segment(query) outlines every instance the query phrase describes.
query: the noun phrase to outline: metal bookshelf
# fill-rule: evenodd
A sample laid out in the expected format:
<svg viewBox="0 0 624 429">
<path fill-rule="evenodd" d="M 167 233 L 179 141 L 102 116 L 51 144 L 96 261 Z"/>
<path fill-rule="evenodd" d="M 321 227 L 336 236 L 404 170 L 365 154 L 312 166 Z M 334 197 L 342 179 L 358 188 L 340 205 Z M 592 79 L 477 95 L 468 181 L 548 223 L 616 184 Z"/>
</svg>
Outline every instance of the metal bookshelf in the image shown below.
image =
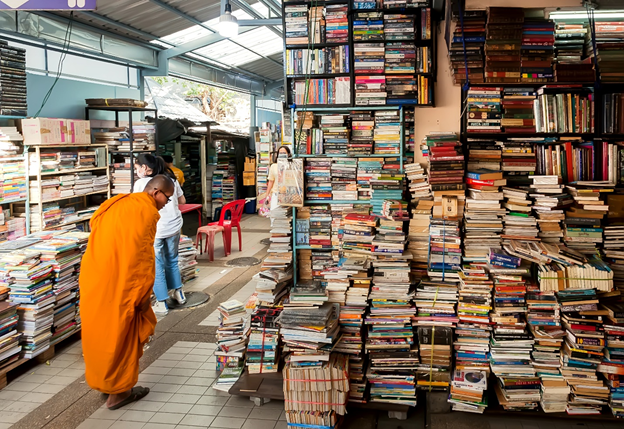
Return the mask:
<svg viewBox="0 0 624 429">
<path fill-rule="evenodd" d="M 30 217 L 29 194 L 29 171 L 28 173 L 29 164 L 28 153 L 29 145 L 22 145 L 23 154 L 22 152 L 24 167 L 25 183 L 26 191 L 26 197 L 10 200 L 0 200 L 0 206 L 5 205 L 11 205 L 11 213 L 13 216 L 13 209 L 12 204 L 19 203 L 25 203 L 26 229 L 26 235 L 30 234 Z M 14 121 L 9 123 L 11 124 L 18 120 L 25 119 L 27 116 L 0 115 L 0 121 Z"/>
<path fill-rule="evenodd" d="M 66 145 L 62 144 L 44 144 L 40 145 L 32 145 L 27 148 L 35 151 L 31 152 L 25 148 L 25 159 L 27 172 L 28 194 L 28 200 L 26 203 L 27 223 L 28 233 L 30 233 L 30 204 L 37 204 L 40 218 L 40 230 L 52 229 L 44 227 L 43 218 L 43 204 L 58 201 L 67 201 L 80 198 L 83 198 L 83 203 L 86 207 L 86 197 L 93 195 L 100 195 L 105 194 L 107 198 L 111 198 L 111 183 L 110 170 L 108 160 L 108 146 L 105 144 L 70 144 Z M 41 180 L 46 178 L 47 176 L 73 174 L 83 172 L 97 172 L 106 171 L 108 185 L 106 190 L 96 191 L 88 193 L 50 199 L 45 199 L 40 198 L 37 200 L 32 199 L 30 194 L 29 177 L 36 177 L 38 187 L 39 195 L 42 196 Z M 72 169 L 49 172 L 42 172 L 40 162 L 42 149 L 66 149 L 69 148 L 104 148 L 105 154 L 106 166 L 101 166 Z M 32 172 L 28 171 L 29 165 L 29 153 L 33 153 L 36 157 L 39 165 L 39 169 Z M 54 227 L 83 222 L 89 220 L 91 216 L 58 225 Z"/>
<path fill-rule="evenodd" d="M 398 157 L 400 164 L 400 171 L 403 172 L 404 161 L 405 133 L 405 127 L 404 106 L 369 106 L 325 108 L 317 107 L 298 107 L 293 105 L 291 108 L 291 128 L 293 131 L 293 158 L 303 158 L 305 163 L 305 158 L 320 158 L 324 157 L 329 158 L 343 158 L 347 157 L 352 158 Z M 296 137 L 295 120 L 297 112 L 312 112 L 322 114 L 345 113 L 363 111 L 390 111 L 393 110 L 399 110 L 401 128 L 400 126 L 399 154 L 373 154 L 367 155 L 329 154 L 298 154 L 295 145 Z M 314 250 L 323 251 L 340 250 L 336 247 L 326 248 L 320 248 L 296 244 L 296 212 L 297 208 L 292 208 L 292 238 L 293 260 L 293 281 L 296 285 L 297 277 L 297 250 Z M 371 205 L 369 200 L 304 200 L 304 206 L 310 205 L 355 204 Z"/>
<path fill-rule="evenodd" d="M 128 131 L 130 143 L 130 151 L 111 151 L 107 154 L 111 156 L 120 155 L 129 155 L 131 159 L 131 164 L 134 162 L 134 155 L 140 153 L 154 153 L 158 156 L 158 129 L 155 122 L 155 133 L 154 137 L 155 151 L 139 150 L 134 150 L 133 121 L 134 120 L 133 113 L 140 113 L 153 112 L 155 121 L 158 117 L 158 111 L 156 108 L 138 107 L 129 106 L 125 107 L 99 106 L 87 106 L 85 109 L 85 119 L 90 121 L 90 111 L 99 111 L 114 112 L 115 116 L 115 127 L 119 127 L 120 112 L 128 115 Z M 134 187 L 134 174 L 132 173 L 134 166 L 131 165 L 130 183 L 131 189 Z"/>
</svg>

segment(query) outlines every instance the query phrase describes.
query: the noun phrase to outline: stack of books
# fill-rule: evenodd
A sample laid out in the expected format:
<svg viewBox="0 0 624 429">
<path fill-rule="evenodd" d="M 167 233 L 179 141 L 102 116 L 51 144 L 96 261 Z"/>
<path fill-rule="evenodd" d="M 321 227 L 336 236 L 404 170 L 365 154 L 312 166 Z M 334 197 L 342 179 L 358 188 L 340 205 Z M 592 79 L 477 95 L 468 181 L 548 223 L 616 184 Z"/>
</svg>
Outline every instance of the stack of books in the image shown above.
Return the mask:
<svg viewBox="0 0 624 429">
<path fill-rule="evenodd" d="M 401 131 L 400 114 L 398 110 L 389 110 L 385 111 L 375 111 L 375 127 L 373 131 L 374 141 L 374 154 L 400 154 L 401 136 Z"/>
<path fill-rule="evenodd" d="M 344 223 L 342 241 L 342 245 L 343 249 L 357 252 L 363 254 L 371 254 L 373 246 L 372 243 L 375 237 L 377 221 L 376 216 L 365 215 L 354 213 L 349 213 L 344 216 Z"/>
<path fill-rule="evenodd" d="M 563 88 L 559 85 L 546 85 L 538 89 L 537 93 L 538 97 L 535 106 L 536 131 L 543 133 L 594 133 L 594 94 L 590 88 L 579 85 L 567 85 Z"/>
<path fill-rule="evenodd" d="M 524 9 L 518 8 L 489 7 L 488 12 L 488 18 L 486 28 L 486 38 L 485 51 L 486 55 L 485 72 L 486 83 L 509 83 L 520 82 L 521 72 L 521 52 L 524 17 Z"/>
<path fill-rule="evenodd" d="M 346 151 L 349 138 L 349 132 L 345 123 L 346 115 L 336 114 L 324 114 L 320 116 L 320 128 L 323 141 L 323 148 L 321 152 L 315 150 L 311 153 L 342 154 Z"/>
<path fill-rule="evenodd" d="M 501 146 L 490 140 L 471 139 L 467 139 L 468 158 L 466 167 L 468 171 L 478 171 L 482 170 L 499 171 L 501 170 L 502 153 Z"/>
<path fill-rule="evenodd" d="M 417 388 L 428 391 L 435 390 L 448 390 L 451 384 L 452 374 L 452 354 L 451 350 L 453 341 L 453 331 L 451 327 L 435 326 L 419 326 L 417 332 L 419 344 L 420 358 L 420 364 L 416 372 Z"/>
<path fill-rule="evenodd" d="M 325 32 L 326 36 L 324 40 L 328 43 L 347 43 L 349 31 L 347 14 L 349 9 L 347 4 L 330 4 L 325 6 L 325 26 L 326 24 Z"/>
<path fill-rule="evenodd" d="M 354 70 L 357 75 L 361 74 L 365 75 L 372 74 L 382 74 L 384 70 L 385 55 L 384 43 L 358 43 L 354 45 Z M 357 78 L 356 80 L 356 84 L 361 83 L 361 80 L 359 83 Z M 380 89 L 378 88 L 363 88 L 366 89 Z M 367 76 L 359 76 L 363 78 Z"/>
<path fill-rule="evenodd" d="M 532 291 L 528 293 L 526 298 L 528 311 L 527 316 L 527 321 L 535 340 L 534 349 L 532 353 L 532 366 L 536 371 L 536 375 L 542 378 L 559 378 L 560 358 L 560 350 L 563 334 L 561 329 L 559 305 L 554 291 Z"/>
<path fill-rule="evenodd" d="M 531 182 L 530 177 L 536 170 L 537 161 L 533 143 L 524 139 L 511 138 L 501 143 L 502 159 L 501 168 L 509 186 L 516 187 L 529 186 Z"/>
<path fill-rule="evenodd" d="M 353 41 L 384 41 L 384 20 L 383 12 L 355 12 L 353 20 Z"/>
<path fill-rule="evenodd" d="M 455 352 L 455 370 L 460 371 L 482 371 L 489 374 L 489 363 L 488 358 L 490 339 L 492 328 L 489 314 L 492 309 L 492 295 L 493 283 L 483 266 L 475 264 L 473 265 L 464 265 L 460 274 L 459 300 L 457 310 L 459 321 L 455 331 L 457 338 L 454 344 Z"/>
<path fill-rule="evenodd" d="M 590 83 L 595 81 L 595 77 L 592 62 L 583 60 L 585 40 L 589 30 L 586 23 L 569 23 L 557 20 L 555 31 L 555 59 L 554 74 L 556 82 L 586 82 Z"/>
<path fill-rule="evenodd" d="M 364 106 L 385 105 L 387 93 L 386 90 L 386 77 L 383 75 L 355 75 L 355 102 L 356 106 Z M 376 50 L 373 57 L 368 57 L 371 59 L 377 59 L 377 61 L 371 61 L 366 63 L 365 67 L 371 67 L 369 63 L 378 62 L 381 57 L 381 65 L 383 68 L 383 53 L 379 54 Z M 381 71 L 376 71 L 365 69 L 359 73 L 381 73 Z M 357 48 L 356 46 L 356 68 L 357 66 Z"/>
<path fill-rule="evenodd" d="M 624 39 L 624 28 L 619 21 L 607 22 L 601 21 L 596 23 L 594 26 L 595 37 L 592 37 L 596 43 L 591 43 L 586 40 L 586 51 L 593 62 L 595 56 L 597 59 L 601 82 L 621 82 L 624 76 L 624 72 L 621 67 L 622 62 L 622 57 L 621 44 Z M 594 51 L 594 46 L 598 51 Z"/>
<path fill-rule="evenodd" d="M 0 345 L 2 353 L 0 360 L 0 369 L 1 369 L 10 365 L 19 359 L 22 348 L 20 340 L 22 334 L 17 331 L 17 326 L 19 318 L 17 314 L 17 304 L 6 301 L 0 301 L 0 324 L 2 327 L 2 341 Z"/>
<path fill-rule="evenodd" d="M 308 39 L 310 43 L 326 43 L 326 31 L 325 10 L 324 6 L 315 6 L 311 6 L 308 12 Z"/>
<path fill-rule="evenodd" d="M 521 76 L 523 82 L 543 82 L 552 81 L 554 77 L 553 67 L 554 55 L 555 31 L 555 24 L 551 20 L 541 19 L 526 19 L 523 25 L 521 57 Z"/>
<path fill-rule="evenodd" d="M 430 242 L 428 274 L 432 281 L 442 281 L 455 282 L 459 281 L 459 272 L 461 271 L 462 255 L 462 251 L 461 247 L 462 241 L 460 230 L 459 221 L 437 219 L 434 211 L 434 215 L 430 225 Z"/>
<path fill-rule="evenodd" d="M 371 194 L 372 190 L 370 182 L 374 177 L 376 178 L 384 169 L 384 167 L 388 158 L 376 158 L 369 157 L 365 158 L 359 158 L 357 175 L 358 189 L 358 200 L 367 201 L 371 199 Z"/>
<path fill-rule="evenodd" d="M 423 279 L 418 284 L 414 301 L 417 310 L 417 314 L 413 319 L 413 326 L 431 326 L 454 327 L 458 320 L 456 309 L 456 305 L 458 301 L 458 288 L 457 284 L 450 282 L 440 282 Z"/>
<path fill-rule="evenodd" d="M 463 10 L 463 28 L 459 16 L 459 4 L 452 4 L 453 8 L 452 12 L 453 20 L 456 23 L 449 51 L 449 58 L 453 74 L 453 80 L 456 85 L 466 83 L 466 67 L 470 83 L 481 83 L 485 82 L 484 73 L 484 50 L 486 31 L 486 10 Z"/>
<path fill-rule="evenodd" d="M 349 73 L 350 69 L 349 63 L 350 59 L 349 45 L 317 49 L 290 49 L 286 50 L 286 75 L 320 74 Z"/>
<path fill-rule="evenodd" d="M 506 209 L 501 207 L 500 201 L 504 198 L 499 188 L 507 184 L 501 171 L 479 170 L 474 170 L 466 172 L 466 180 L 469 196 L 466 201 L 466 209 L 464 213 L 464 261 L 471 262 L 485 262 L 489 248 L 499 248 L 501 243 L 500 235 L 503 231 L 503 216 L 507 213 Z"/>
<path fill-rule="evenodd" d="M 26 56 L 26 49 L 13 46 L 4 41 L 0 41 L 0 74 L 2 77 L 2 86 L 0 89 L 0 115 L 15 116 L 27 116 Z"/>
<path fill-rule="evenodd" d="M 384 22 L 385 41 L 407 40 L 413 40 L 415 37 L 415 17 L 411 14 L 391 14 L 387 13 L 383 16 Z"/>
<path fill-rule="evenodd" d="M 357 158 L 341 158 L 334 158 L 331 167 L 331 175 L 332 197 L 333 201 L 340 200 L 349 200 L 353 201 L 358 199 L 357 174 Z"/>
<path fill-rule="evenodd" d="M 413 74 L 416 70 L 416 48 L 413 42 L 390 42 L 385 44 L 385 65 L 384 70 L 386 74 Z"/>
<path fill-rule="evenodd" d="M 256 291 L 258 301 L 266 305 L 275 305 L 280 302 L 287 292 L 289 287 L 292 283 L 292 270 L 286 271 L 275 269 L 262 270 L 257 275 Z M 300 271 L 300 278 L 306 278 L 305 274 L 305 270 Z M 297 253 L 298 257 L 301 256 L 299 250 Z M 308 257 L 308 264 L 310 261 L 310 257 Z M 301 269 L 299 262 L 297 266 Z M 311 266 L 309 271 L 311 272 Z"/>
<path fill-rule="evenodd" d="M 624 416 L 624 371 L 622 371 L 622 366 L 624 359 L 622 352 L 624 348 L 624 328 L 623 324 L 624 312 L 620 303 L 602 304 L 609 313 L 607 324 L 604 325 L 606 337 L 606 342 L 605 357 L 598 367 L 598 372 L 602 373 L 611 392 L 609 406 L 614 416 L 620 418 Z"/>
<path fill-rule="evenodd" d="M 232 366 L 237 367 L 241 364 L 244 358 L 249 332 L 248 314 L 243 303 L 237 300 L 232 300 L 221 303 L 217 309 L 219 312 L 219 327 L 217 330 L 217 350 L 214 352 L 217 357 L 217 370 L 223 370 L 224 368 Z"/>
<path fill-rule="evenodd" d="M 304 173 L 306 181 L 305 196 L 306 200 L 332 200 L 331 170 L 332 160 L 326 157 L 320 157 L 318 158 L 308 158 L 305 160 Z"/>
<path fill-rule="evenodd" d="M 280 360 L 279 329 L 277 323 L 281 310 L 280 306 L 272 306 L 258 305 L 251 314 L 249 336 L 245 363 L 250 374 L 271 373 L 277 373 Z"/>
<path fill-rule="evenodd" d="M 506 200 L 502 205 L 510 211 L 504 217 L 504 232 L 502 236 L 504 240 L 519 240 L 540 241 L 537 237 L 539 233 L 537 226 L 537 221 L 532 214 L 532 202 L 529 198 L 528 191 L 516 188 L 503 187 L 503 195 Z"/>
<path fill-rule="evenodd" d="M 349 114 L 349 118 L 351 125 L 351 135 L 349 140 L 347 152 L 349 156 L 360 155 L 370 155 L 373 151 L 373 132 L 375 124 L 372 112 L 360 111 L 362 112 L 353 112 Z"/>
<path fill-rule="evenodd" d="M 431 192 L 426 173 L 420 163 L 414 163 L 412 164 L 408 164 L 404 166 L 405 171 L 408 182 L 408 187 L 412 197 L 412 200 L 416 202 L 422 199 L 426 200 L 431 198 Z"/>
<path fill-rule="evenodd" d="M 465 168 L 464 157 L 461 146 L 456 134 L 447 132 L 442 132 L 434 134 L 431 133 L 424 139 L 429 152 L 427 157 L 429 162 L 428 171 L 428 178 L 433 194 L 435 203 L 433 216 L 439 218 L 444 217 L 462 218 L 465 204 L 465 191 L 464 176 Z M 443 196 L 452 201 L 447 201 L 447 209 L 443 214 Z"/>
<path fill-rule="evenodd" d="M 598 309 L 598 301 L 595 289 L 568 289 L 557 292 L 562 314 L 562 324 L 566 331 L 566 336 L 562 351 L 562 359 L 563 365 L 561 372 L 571 389 L 571 393 L 566 411 L 570 414 L 599 414 L 603 404 L 607 405 L 609 398 L 609 389 L 602 381 L 598 379 L 596 371 L 604 356 L 603 348 L 605 344 L 603 322 L 602 318 L 591 314 Z"/>
<path fill-rule="evenodd" d="M 448 402 L 452 404 L 452 410 L 482 414 L 487 406 L 487 400 L 486 396 L 487 386 L 487 373 L 480 371 L 473 371 L 455 370 L 453 374 L 450 396 Z"/>
<path fill-rule="evenodd" d="M 418 98 L 417 94 L 418 90 L 416 78 L 412 76 L 392 75 L 386 75 L 387 99 L 387 105 L 402 105 L 419 104 Z M 405 147 L 409 149 L 409 145 Z M 405 136 L 408 137 L 409 133 Z"/>
<path fill-rule="evenodd" d="M 328 249 L 332 247 L 332 218 L 330 208 L 326 205 L 315 205 L 310 208 L 309 227 L 309 236 L 308 243 L 312 248 L 319 249 Z"/>
<path fill-rule="evenodd" d="M 499 377 L 496 387 L 496 393 L 499 403 L 504 410 L 515 411 L 532 410 L 536 409 L 538 404 L 541 399 L 541 383 L 539 377 L 532 377 L 527 376 L 523 377 Z"/>
<path fill-rule="evenodd" d="M 429 228 L 433 203 L 431 200 L 419 200 L 417 206 L 411 210 L 411 218 L 409 223 L 408 240 L 407 250 L 412 254 L 411 268 L 412 276 L 417 282 L 427 275 L 429 252 Z"/>
<path fill-rule="evenodd" d="M 536 98 L 535 92 L 529 88 L 508 88 L 503 88 L 503 98 L 502 103 L 503 113 L 501 123 L 506 133 L 535 133 L 534 102 Z"/>
<path fill-rule="evenodd" d="M 570 388 L 564 379 L 553 378 L 541 378 L 541 395 L 540 406 L 545 413 L 561 413 L 566 411 L 568 399 L 570 392 Z"/>
<path fill-rule="evenodd" d="M 544 243 L 556 244 L 560 243 L 563 236 L 563 231 L 560 222 L 565 219 L 564 209 L 572 203 L 570 195 L 563 190 L 563 185 L 559 184 L 560 180 L 558 176 L 546 176 L 540 175 L 530 177 L 533 181 L 530 195 L 534 200 L 533 208 L 537 217 L 537 221 L 539 226 L 539 237 Z"/>
<path fill-rule="evenodd" d="M 468 91 L 466 103 L 467 107 L 467 122 L 466 131 L 469 133 L 499 133 L 502 131 L 501 126 L 502 109 L 501 108 L 501 87 L 471 87 Z"/>
<path fill-rule="evenodd" d="M 199 271 L 197 260 L 198 252 L 192 239 L 185 235 L 181 235 L 179 245 L 179 260 L 178 264 L 182 278 L 182 283 L 185 284 L 195 279 Z"/>
</svg>

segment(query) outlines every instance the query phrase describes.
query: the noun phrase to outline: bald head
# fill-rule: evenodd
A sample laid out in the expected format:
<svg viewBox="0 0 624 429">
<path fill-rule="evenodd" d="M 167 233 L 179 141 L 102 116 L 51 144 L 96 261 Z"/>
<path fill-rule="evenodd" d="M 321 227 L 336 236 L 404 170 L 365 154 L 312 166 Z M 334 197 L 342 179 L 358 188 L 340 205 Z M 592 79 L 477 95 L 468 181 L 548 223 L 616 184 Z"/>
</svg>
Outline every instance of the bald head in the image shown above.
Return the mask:
<svg viewBox="0 0 624 429">
<path fill-rule="evenodd" d="M 156 175 L 148 182 L 144 190 L 146 193 L 154 198 L 158 210 L 162 209 L 170 200 L 173 196 L 175 192 L 175 187 L 173 181 L 168 177 L 164 175 Z"/>
</svg>

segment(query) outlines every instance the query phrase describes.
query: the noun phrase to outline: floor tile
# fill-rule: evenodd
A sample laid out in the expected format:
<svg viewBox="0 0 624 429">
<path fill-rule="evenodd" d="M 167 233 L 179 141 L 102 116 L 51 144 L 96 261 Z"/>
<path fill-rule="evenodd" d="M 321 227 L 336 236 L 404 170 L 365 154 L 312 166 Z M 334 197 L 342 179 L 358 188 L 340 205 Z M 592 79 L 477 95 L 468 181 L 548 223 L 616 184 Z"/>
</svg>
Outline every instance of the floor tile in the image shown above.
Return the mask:
<svg viewBox="0 0 624 429">
<path fill-rule="evenodd" d="M 237 407 L 252 408 L 254 407 L 254 403 L 247 397 L 237 396 L 231 396 L 226 405 L 228 406 Z"/>
<path fill-rule="evenodd" d="M 18 381 L 13 383 L 9 383 L 3 390 L 9 391 L 26 392 L 31 392 L 34 388 L 38 387 L 42 383 L 31 383 Z"/>
<path fill-rule="evenodd" d="M 199 405 L 206 405 L 223 406 L 227 403 L 228 399 L 227 397 L 212 396 L 208 396 L 207 395 L 203 396 L 198 400 L 196 404 Z"/>
<path fill-rule="evenodd" d="M 194 347 L 198 346 L 199 342 L 180 341 L 179 341 L 174 345 L 177 347 Z"/>
<path fill-rule="evenodd" d="M 272 408 L 266 408 L 262 407 L 255 407 L 251 412 L 248 417 L 250 419 L 275 420 L 274 421 L 278 420 L 283 410 L 284 409 Z"/>
<path fill-rule="evenodd" d="M 164 378 L 164 375 L 158 374 L 152 374 L 140 373 L 139 376 L 138 381 L 141 382 L 151 382 L 156 383 L 160 382 L 161 379 Z"/>
<path fill-rule="evenodd" d="M 200 399 L 201 395 L 188 394 L 184 394 L 176 393 L 169 400 L 169 402 L 182 403 L 190 404 L 194 404 Z"/>
<path fill-rule="evenodd" d="M 43 384 L 33 389 L 32 393 L 42 393 L 55 394 L 59 392 L 65 388 L 67 386 L 61 385 L 47 384 Z"/>
<path fill-rule="evenodd" d="M 188 362 L 199 362 L 203 363 L 210 359 L 211 355 L 201 354 L 193 355 L 189 354 L 183 359 Z"/>
<path fill-rule="evenodd" d="M 132 410 L 128 410 L 118 419 L 123 421 L 148 422 L 155 414 L 155 412 L 146 411 Z"/>
<path fill-rule="evenodd" d="M 55 394 L 51 393 L 36 393 L 32 392 L 28 394 L 26 398 L 30 401 L 35 402 L 40 404 L 52 398 Z"/>
<path fill-rule="evenodd" d="M 177 424 L 182 420 L 185 414 L 179 413 L 168 413 L 158 412 L 151 418 L 150 422 L 158 423 Z"/>
<path fill-rule="evenodd" d="M 23 392 L 13 391 L 7 390 L 8 386 L 4 389 L 0 391 L 0 400 L 4 401 L 5 400 L 9 400 L 11 401 L 16 400 L 14 401 L 19 400 L 23 397 L 29 393 L 27 392 Z"/>
<path fill-rule="evenodd" d="M 140 400 L 132 403 L 124 407 L 125 409 L 129 410 L 144 411 L 158 412 L 165 404 L 164 402 L 156 402 Z"/>
<path fill-rule="evenodd" d="M 100 408 L 93 413 L 90 418 L 108 420 L 118 420 L 127 410 L 122 409 L 116 410 L 111 410 L 104 408 Z"/>
<path fill-rule="evenodd" d="M 77 378 L 82 377 L 85 373 L 85 371 L 80 369 L 76 369 L 66 368 L 61 371 L 58 375 L 61 376 L 73 377 Z"/>
<path fill-rule="evenodd" d="M 192 376 L 189 379 L 185 384 L 187 385 L 194 386 L 199 386 L 210 387 L 214 382 L 215 378 L 209 378 Z"/>
<path fill-rule="evenodd" d="M 50 384 L 64 385 L 66 386 L 74 382 L 76 379 L 75 377 L 71 377 L 56 375 L 46 382 Z"/>
<path fill-rule="evenodd" d="M 287 429 L 288 427 L 286 420 L 281 420 L 275 423 L 274 429 Z"/>
<path fill-rule="evenodd" d="M 164 375 L 162 376 L 167 375 L 167 373 L 172 369 L 167 368 L 150 366 L 144 370 L 141 374 L 145 374 Z"/>
<path fill-rule="evenodd" d="M 197 415 L 186 415 L 180 424 L 185 425 L 197 427 L 209 427 L 212 422 L 213 422 L 214 418 L 213 416 Z"/>
<path fill-rule="evenodd" d="M 111 429 L 142 429 L 145 424 L 145 423 L 141 422 L 121 421 L 116 421 L 108 428 Z"/>
<path fill-rule="evenodd" d="M 205 395 L 211 396 L 215 396 L 227 398 L 229 399 L 231 396 L 229 393 L 218 390 L 216 389 L 210 388 L 206 391 Z"/>
<path fill-rule="evenodd" d="M 220 372 L 213 368 L 214 369 L 202 369 L 195 371 L 193 375 L 194 377 L 213 378 L 217 378 L 220 374 Z"/>
<path fill-rule="evenodd" d="M 58 375 L 62 370 L 63 372 L 63 368 L 55 368 L 48 366 L 41 366 L 43 367 L 39 367 L 35 370 L 35 374 L 45 375 L 50 376 Z"/>
<path fill-rule="evenodd" d="M 90 418 L 80 424 L 77 428 L 78 429 L 108 429 L 114 422 L 110 420 L 102 420 Z"/>
<path fill-rule="evenodd" d="M 175 429 L 177 425 L 173 424 L 155 423 L 153 423 L 149 422 L 145 424 L 142 429 Z"/>
<path fill-rule="evenodd" d="M 275 425 L 276 422 L 272 420 L 257 420 L 247 419 L 245 423 L 243 424 L 242 429 L 273 429 Z"/>
<path fill-rule="evenodd" d="M 161 357 L 164 359 L 180 361 L 185 359 L 187 355 L 186 354 L 178 353 L 172 353 L 166 352 L 168 353 L 164 353 Z"/>
<path fill-rule="evenodd" d="M 285 410 L 282 410 L 281 414 L 280 415 L 279 420 L 287 421 L 286 420 L 286 414 Z"/>
<path fill-rule="evenodd" d="M 188 381 L 189 377 L 169 375 L 167 375 L 162 377 L 159 382 L 161 383 L 172 384 L 183 384 L 187 381 Z"/>
<path fill-rule="evenodd" d="M 184 394 L 190 394 L 203 395 L 209 387 L 203 386 L 189 385 L 185 385 L 180 388 L 177 393 Z"/>
<path fill-rule="evenodd" d="M 175 353 L 184 354 L 188 354 L 191 352 L 196 348 L 192 347 L 185 347 L 173 345 L 168 351 L 168 352 Z"/>
<path fill-rule="evenodd" d="M 49 380 L 53 376 L 51 375 L 45 375 L 32 373 L 18 379 L 16 382 L 20 382 L 33 383 L 42 384 Z"/>
<path fill-rule="evenodd" d="M 152 363 L 151 366 L 157 367 L 174 368 L 176 367 L 179 362 L 171 360 L 162 359 L 158 359 Z"/>
<path fill-rule="evenodd" d="M 230 417 L 247 418 L 250 414 L 251 409 L 247 408 L 224 406 L 217 416 L 224 417 Z"/>
<path fill-rule="evenodd" d="M 168 374 L 166 375 L 179 376 L 191 377 L 196 371 L 192 369 L 178 368 L 171 368 Z"/>
<path fill-rule="evenodd" d="M 42 404 L 34 402 L 29 402 L 15 401 L 5 407 L 2 412 L 15 412 L 28 413 L 39 407 Z"/>
<path fill-rule="evenodd" d="M 153 392 L 171 393 L 172 394 L 177 392 L 182 386 L 182 385 L 175 384 L 171 384 L 157 383 L 150 390 Z"/>
<path fill-rule="evenodd" d="M 194 414 L 208 416 L 217 416 L 223 407 L 216 405 L 194 405 L 188 414 Z"/>
<path fill-rule="evenodd" d="M 160 410 L 160 412 L 179 413 L 187 414 L 193 406 L 192 404 L 176 403 L 166 403 Z"/>
<path fill-rule="evenodd" d="M 146 396 L 141 400 L 143 400 L 159 402 L 165 402 L 169 401 L 173 394 L 169 393 L 155 392 L 151 392 Z"/>
<path fill-rule="evenodd" d="M 246 419 L 241 418 L 221 417 L 216 417 L 211 424 L 210 427 L 233 429 L 241 429 Z"/>
<path fill-rule="evenodd" d="M 18 412 L 2 411 L 4 412 L 0 412 L 0 423 L 15 423 L 17 422 L 27 415 L 27 413 L 23 412 Z"/>
<path fill-rule="evenodd" d="M 199 426 L 183 425 L 180 425 L 176 426 L 176 429 L 206 429 L 209 427 L 207 426 Z"/>
<path fill-rule="evenodd" d="M 185 361 L 183 362 L 179 362 L 177 366 L 180 368 L 192 369 L 196 370 L 201 368 L 204 363 L 200 362 Z"/>
</svg>

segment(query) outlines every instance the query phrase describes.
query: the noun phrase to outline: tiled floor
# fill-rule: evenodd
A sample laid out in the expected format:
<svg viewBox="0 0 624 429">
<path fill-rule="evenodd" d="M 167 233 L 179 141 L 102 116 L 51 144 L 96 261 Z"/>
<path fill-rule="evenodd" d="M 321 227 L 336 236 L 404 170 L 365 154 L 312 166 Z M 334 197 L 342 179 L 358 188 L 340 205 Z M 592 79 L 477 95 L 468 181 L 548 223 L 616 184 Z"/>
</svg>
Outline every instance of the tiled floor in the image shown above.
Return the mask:
<svg viewBox="0 0 624 429">
<path fill-rule="evenodd" d="M 49 361 L 49 364 L 40 364 L 27 373 L 13 381 L 0 391 L 0 429 L 8 428 L 52 397 L 84 374 L 84 362 L 82 356 L 81 342 L 77 342 Z"/>
<path fill-rule="evenodd" d="M 214 355 L 215 345 L 211 343 L 201 343 L 180 341 L 173 346 L 139 375 L 139 385 L 150 387 L 151 391 L 145 398 L 120 410 L 111 411 L 103 407 L 80 425 L 79 429 L 186 429 L 196 428 L 259 429 L 287 429 L 283 411 L 283 402 L 270 402 L 258 408 L 247 398 L 233 396 L 210 388 L 219 373 L 215 370 L 216 360 Z"/>
</svg>

